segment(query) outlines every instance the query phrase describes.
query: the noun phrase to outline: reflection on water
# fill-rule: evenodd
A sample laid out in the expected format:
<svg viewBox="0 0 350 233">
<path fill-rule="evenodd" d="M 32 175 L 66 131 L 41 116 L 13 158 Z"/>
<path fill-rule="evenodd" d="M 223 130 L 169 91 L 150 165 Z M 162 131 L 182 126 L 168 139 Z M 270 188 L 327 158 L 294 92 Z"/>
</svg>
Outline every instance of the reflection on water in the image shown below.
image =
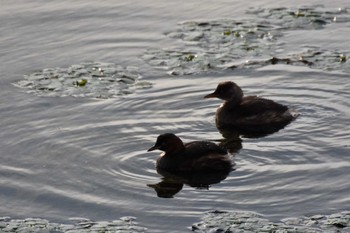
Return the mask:
<svg viewBox="0 0 350 233">
<path fill-rule="evenodd" d="M 332 66 L 333 73 L 319 69 L 323 62 L 313 68 L 273 64 L 243 69 L 219 69 L 218 73 L 173 77 L 167 76 L 163 70 L 157 70 L 144 64 L 142 53 L 150 47 L 169 48 L 180 41 L 162 37 L 162 32 L 174 26 L 178 21 L 209 17 L 207 12 L 218 17 L 226 17 L 244 18 L 240 2 L 202 2 L 165 3 L 158 1 L 146 6 L 139 0 L 136 4 L 112 2 L 51 2 L 37 0 L 5 4 L 0 14 L 2 23 L 0 44 L 1 60 L 0 144 L 2 161 L 0 167 L 0 212 L 13 218 L 41 217 L 53 221 L 63 222 L 72 217 L 83 217 L 97 221 L 118 219 L 122 216 L 136 216 L 139 223 L 154 232 L 182 232 L 205 212 L 214 208 L 221 209 L 255 211 L 280 219 L 286 217 L 329 212 L 348 208 L 350 187 L 349 154 L 350 82 L 346 72 L 349 62 L 327 53 L 318 54 L 314 59 L 327 57 L 339 66 Z M 204 181 L 197 177 L 180 177 L 180 181 L 157 172 L 155 168 L 155 156 L 145 151 L 159 134 L 172 131 L 186 141 L 222 139 L 215 126 L 215 112 L 218 102 L 204 101 L 203 96 L 224 79 L 239 83 L 249 95 L 256 95 L 289 105 L 300 112 L 300 117 L 280 131 L 265 137 L 222 140 L 219 144 L 234 154 L 235 170 L 226 176 L 221 174 Z M 131 94 L 106 100 L 68 97 L 41 97 L 28 94 L 10 84 L 22 79 L 23 75 L 49 67 L 68 67 L 72 64 L 79 64 L 85 60 L 96 60 L 116 64 L 139 67 L 144 80 L 153 83 L 152 88 L 138 90 Z M 324 24 L 321 30 L 295 30 L 279 37 L 278 54 L 292 54 L 309 47 L 309 43 L 329 51 L 343 52 L 349 34 L 348 19 L 343 22 Z M 164 187 L 169 197 L 182 188 L 173 199 L 156 198 L 154 190 L 145 185 Z M 196 62 L 196 58 L 188 55 L 185 68 L 192 71 L 188 64 Z M 235 51 L 222 46 L 226 58 L 230 58 Z M 210 186 L 209 190 L 198 189 L 190 186 Z M 216 62 L 220 62 L 220 58 L 211 53 Z M 267 5 L 276 3 L 258 2 Z"/>
<path fill-rule="evenodd" d="M 154 184 L 149 184 L 146 186 L 153 188 L 156 192 L 158 197 L 167 198 L 172 198 L 176 194 L 181 191 L 184 185 L 188 185 L 188 186 L 200 189 L 205 189 L 209 190 L 211 185 L 219 183 L 223 180 L 230 174 L 231 170 L 211 172 L 197 172 L 181 174 L 177 173 L 175 174 L 160 169 L 156 169 L 158 173 L 163 176 L 161 182 Z"/>
<path fill-rule="evenodd" d="M 219 146 L 227 150 L 228 152 L 229 153 L 233 155 L 236 153 L 238 153 L 242 148 L 242 140 L 237 133 L 233 133 L 235 134 L 230 134 L 228 138 L 224 136 L 224 138 L 216 141 L 219 141 Z"/>
</svg>

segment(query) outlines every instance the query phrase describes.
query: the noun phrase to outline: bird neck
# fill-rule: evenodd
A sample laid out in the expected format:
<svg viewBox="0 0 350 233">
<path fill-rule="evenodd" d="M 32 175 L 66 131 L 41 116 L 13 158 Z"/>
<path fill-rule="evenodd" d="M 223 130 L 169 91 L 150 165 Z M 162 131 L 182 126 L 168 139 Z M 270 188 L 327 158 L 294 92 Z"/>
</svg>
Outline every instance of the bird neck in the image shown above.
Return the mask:
<svg viewBox="0 0 350 233">
<path fill-rule="evenodd" d="M 236 106 L 240 105 L 241 101 L 242 103 L 242 98 L 235 98 L 228 100 L 224 101 L 224 105 L 229 107 L 232 108 L 236 107 Z"/>
<path fill-rule="evenodd" d="M 170 156 L 180 153 L 185 150 L 185 146 L 181 140 L 180 140 L 175 143 L 174 142 L 170 148 L 169 146 L 165 152 L 165 156 Z"/>
</svg>

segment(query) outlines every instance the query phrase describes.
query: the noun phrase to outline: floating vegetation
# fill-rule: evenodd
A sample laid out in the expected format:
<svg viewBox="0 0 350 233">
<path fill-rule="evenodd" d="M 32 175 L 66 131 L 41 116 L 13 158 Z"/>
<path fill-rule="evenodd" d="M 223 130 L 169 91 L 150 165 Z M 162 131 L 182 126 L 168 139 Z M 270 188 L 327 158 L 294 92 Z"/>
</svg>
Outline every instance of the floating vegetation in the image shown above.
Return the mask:
<svg viewBox="0 0 350 233">
<path fill-rule="evenodd" d="M 73 81 L 74 84 L 81 87 L 86 85 L 87 81 L 88 83 L 87 79 L 83 79 L 79 80 L 76 80 L 75 83 Z"/>
<path fill-rule="evenodd" d="M 247 13 L 256 15 L 259 19 L 240 20 L 226 19 L 203 21 L 190 21 L 179 24 L 179 27 L 173 31 L 165 34 L 169 37 L 183 41 L 183 47 L 168 49 L 151 49 L 146 52 L 143 57 L 149 64 L 161 69 L 165 70 L 171 75 L 186 75 L 217 71 L 223 70 L 232 65 L 237 68 L 244 68 L 259 67 L 271 64 L 277 64 L 282 63 L 292 65 L 305 65 L 314 68 L 337 70 L 335 69 L 348 70 L 347 64 L 347 55 L 334 51 L 321 51 L 313 49 L 306 53 L 298 53 L 284 55 L 280 52 L 284 50 L 283 43 L 280 39 L 286 31 L 297 30 L 323 29 L 325 25 L 337 22 L 350 22 L 350 17 L 347 9 L 328 10 L 320 6 L 312 6 L 314 7 L 290 8 L 253 8 L 248 10 Z M 270 57 L 281 57 L 273 61 Z"/>
<path fill-rule="evenodd" d="M 192 225 L 192 231 L 201 233 L 216 232 L 231 232 L 233 233 L 238 232 L 269 232 L 310 233 L 331 232 L 350 232 L 350 211 L 345 211 L 330 215 L 317 215 L 306 217 L 282 219 L 280 222 L 272 222 L 265 218 L 263 215 L 251 212 L 234 212 L 214 211 L 209 213 L 208 213 L 203 217 L 201 222 Z"/>
<path fill-rule="evenodd" d="M 193 60 L 193 59 L 197 57 L 197 55 L 189 54 L 189 55 L 185 57 L 185 61 L 189 62 Z"/>
<path fill-rule="evenodd" d="M 177 31 L 168 33 L 167 36 L 174 38 L 180 39 L 186 42 L 190 42 L 206 49 L 216 51 L 216 49 L 224 49 L 230 46 L 237 44 L 237 46 L 248 42 L 251 43 L 262 40 L 269 41 L 274 41 L 275 36 L 281 36 L 278 32 L 276 35 L 272 34 L 273 25 L 268 22 L 263 22 L 239 21 L 228 19 L 209 21 L 204 23 L 202 22 L 191 21 L 182 23 Z"/>
<path fill-rule="evenodd" d="M 46 233 L 53 232 L 58 233 L 69 232 L 90 233 L 113 232 L 118 232 L 133 233 L 146 232 L 147 229 L 138 225 L 133 217 L 123 217 L 117 220 L 111 221 L 103 221 L 97 222 L 89 219 L 83 218 L 75 218 L 69 219 L 75 223 L 69 224 L 65 224 L 51 223 L 47 220 L 38 218 L 29 218 L 21 220 L 19 219 L 12 219 L 9 217 L 2 217 L 0 220 L 0 231 L 3 232 L 35 232 Z"/>
<path fill-rule="evenodd" d="M 184 48 L 166 49 L 153 49 L 146 51 L 143 57 L 149 64 L 159 68 L 167 70 L 170 75 L 185 75 L 201 73 L 216 70 L 221 70 L 220 66 L 229 62 L 246 57 L 253 57 L 260 56 L 267 53 L 272 49 L 271 47 L 275 45 L 274 41 L 278 34 L 274 35 L 268 30 L 269 26 L 264 26 L 257 24 L 253 24 L 249 22 L 238 22 L 231 20 L 219 20 L 207 22 L 187 22 L 183 23 L 178 31 L 166 34 L 172 38 L 180 39 L 187 43 L 188 49 Z"/>
<path fill-rule="evenodd" d="M 140 81 L 141 76 L 134 67 L 124 67 L 112 63 L 86 62 L 77 65 L 73 65 L 67 68 L 47 68 L 24 76 L 24 80 L 18 81 L 15 85 L 19 87 L 28 89 L 32 93 L 42 96 L 65 96 L 84 97 L 107 98 L 133 93 L 137 88 L 148 88 L 152 86 L 150 83 L 144 81 Z"/>
<path fill-rule="evenodd" d="M 344 54 L 349 54 L 350 52 L 350 51 L 343 52 L 335 51 L 329 51 L 320 49 L 310 48 L 305 51 L 299 55 L 298 55 L 300 60 L 306 61 L 306 60 L 310 63 L 312 63 L 311 67 L 320 69 L 329 70 L 340 70 L 348 72 L 350 71 L 350 69 L 349 65 L 347 61 L 347 56 Z"/>
<path fill-rule="evenodd" d="M 193 232 L 205 233 L 214 232 L 229 232 L 233 233 L 252 232 L 277 232 L 300 233 L 310 233 L 333 232 L 341 233 L 350 232 L 350 211 L 344 211 L 328 215 L 317 214 L 317 215 L 288 218 L 283 219 L 277 222 L 271 222 L 262 215 L 257 213 L 244 211 L 229 212 L 223 211 L 212 211 L 204 215 L 201 222 L 193 224 L 191 228 Z M 48 220 L 39 218 L 13 219 L 9 217 L 0 217 L 0 232 L 8 232 L 17 233 L 22 232 L 59 233 L 71 232 L 88 233 L 114 232 L 133 233 L 148 232 L 148 229 L 139 225 L 136 221 L 135 217 L 126 216 L 116 220 L 108 221 L 95 221 L 85 218 L 70 218 L 70 223 L 64 224 L 49 222 Z"/>
<path fill-rule="evenodd" d="M 311 48 L 299 53 L 286 55 L 272 56 L 249 57 L 251 59 L 246 59 L 239 57 L 227 57 L 218 55 L 215 58 L 211 57 L 204 53 L 196 56 L 190 60 L 188 57 L 188 52 L 184 52 L 171 50 L 162 50 L 162 56 L 158 58 L 153 57 L 151 64 L 159 68 L 162 68 L 168 70 L 168 74 L 176 76 L 181 75 L 189 75 L 212 71 L 218 71 L 230 69 L 257 68 L 263 67 L 269 65 L 284 64 L 298 66 L 307 66 L 311 68 L 320 69 L 331 71 L 339 70 L 343 71 L 350 72 L 350 67 L 347 54 L 350 54 L 350 51 L 345 52 L 323 50 L 319 48 Z M 149 51 L 149 53 L 155 53 L 160 52 L 157 50 Z"/>
<path fill-rule="evenodd" d="M 329 9 L 325 10 L 323 6 L 319 5 L 320 6 L 315 6 L 295 8 L 287 8 L 283 7 L 277 8 L 252 8 L 247 11 L 248 14 L 253 14 L 259 17 L 267 20 L 272 21 L 275 26 L 278 26 L 278 29 L 292 30 L 297 29 L 322 29 L 325 25 L 336 22 L 348 22 L 350 19 L 348 10 L 345 8 L 339 8 L 335 10 L 331 10 Z"/>
<path fill-rule="evenodd" d="M 342 63 L 347 61 L 347 56 L 343 54 L 340 54 L 339 57 L 339 61 L 342 62 Z"/>
<path fill-rule="evenodd" d="M 350 67 L 347 63 L 347 56 L 340 52 L 336 51 L 328 51 L 312 48 L 314 49 L 307 49 L 300 53 L 288 55 L 284 57 L 273 57 L 256 59 L 248 60 L 244 62 L 232 63 L 226 63 L 221 67 L 227 69 L 250 68 L 257 68 L 269 65 L 284 64 L 288 65 L 303 66 L 307 66 L 311 68 L 321 69 L 330 71 L 339 70 L 350 72 Z"/>
<path fill-rule="evenodd" d="M 148 60 L 149 64 L 150 64 L 158 68 L 167 70 L 170 75 L 185 75 L 194 74 L 202 72 L 206 72 L 214 68 L 215 61 L 207 54 L 196 51 L 167 50 L 161 50 L 155 49 L 153 50 L 148 50 L 146 54 L 144 55 L 144 59 Z"/>
</svg>

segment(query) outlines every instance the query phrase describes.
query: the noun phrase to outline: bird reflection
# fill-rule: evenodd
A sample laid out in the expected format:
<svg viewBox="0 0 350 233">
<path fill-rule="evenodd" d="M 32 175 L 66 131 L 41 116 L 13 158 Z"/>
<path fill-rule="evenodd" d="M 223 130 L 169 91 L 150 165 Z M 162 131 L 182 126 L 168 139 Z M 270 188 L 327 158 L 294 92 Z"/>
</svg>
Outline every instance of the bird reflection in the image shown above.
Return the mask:
<svg viewBox="0 0 350 233">
<path fill-rule="evenodd" d="M 184 185 L 185 184 L 180 181 L 181 180 L 169 178 L 163 177 L 163 179 L 161 182 L 153 184 L 147 184 L 147 186 L 153 188 L 156 192 L 158 197 L 165 198 L 171 198 L 180 191 L 181 191 Z"/>
<path fill-rule="evenodd" d="M 260 138 L 265 137 L 269 135 L 271 135 L 279 131 L 289 124 L 284 124 L 279 126 L 275 125 L 273 128 L 270 128 L 260 129 L 259 132 L 252 132 L 251 130 L 247 130 L 240 128 L 236 128 L 233 126 L 227 126 L 223 128 L 218 129 L 222 136 L 229 141 L 233 141 L 240 137 L 249 138 Z"/>
<path fill-rule="evenodd" d="M 227 177 L 233 169 L 228 170 L 205 173 L 206 172 L 182 173 L 172 173 L 161 169 L 157 169 L 157 173 L 163 176 L 161 182 L 153 184 L 149 184 L 146 186 L 153 188 L 156 192 L 158 197 L 165 198 L 173 198 L 177 193 L 181 191 L 185 184 L 186 185 L 196 188 L 201 189 L 209 189 L 211 185 L 220 183 L 222 181 L 227 178 Z"/>
<path fill-rule="evenodd" d="M 231 155 L 234 155 L 238 153 L 242 148 L 242 139 L 238 136 L 239 137 L 234 136 L 236 137 L 229 137 L 217 140 L 214 140 L 219 142 L 218 146 L 219 145 L 222 148 L 226 149 Z"/>
</svg>

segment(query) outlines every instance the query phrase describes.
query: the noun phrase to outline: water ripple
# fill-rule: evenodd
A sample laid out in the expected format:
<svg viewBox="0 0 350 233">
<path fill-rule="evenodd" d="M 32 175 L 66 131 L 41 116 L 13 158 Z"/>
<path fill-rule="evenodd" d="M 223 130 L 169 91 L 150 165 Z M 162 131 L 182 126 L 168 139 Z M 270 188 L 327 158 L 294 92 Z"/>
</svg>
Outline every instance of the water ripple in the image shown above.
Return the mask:
<svg viewBox="0 0 350 233">
<path fill-rule="evenodd" d="M 112 212 L 116 209 L 125 214 L 130 213 L 130 208 L 141 209 L 159 216 L 163 213 L 172 213 L 162 219 L 173 216 L 194 216 L 212 207 L 212 203 L 221 208 L 255 209 L 270 214 L 280 214 L 288 210 L 298 214 L 298 209 L 306 206 L 318 210 L 313 203 L 318 199 L 330 207 L 338 207 L 347 201 L 344 177 L 350 165 L 350 161 L 344 155 L 349 153 L 349 126 L 345 124 L 349 111 L 349 105 L 346 100 L 349 96 L 346 90 L 337 91 L 347 79 L 346 75 L 321 73 L 302 68 L 290 70 L 283 66 L 274 66 L 258 70 L 229 74 L 220 77 L 206 76 L 200 78 L 171 80 L 155 79 L 153 89 L 143 91 L 137 95 L 131 95 L 115 100 L 91 101 L 60 100 L 54 105 L 55 111 L 43 111 L 41 115 L 30 121 L 16 120 L 17 127 L 13 128 L 15 119 L 6 119 L 7 130 L 12 132 L 12 139 L 7 141 L 12 148 L 25 147 L 28 154 L 37 156 L 34 161 L 32 157 L 24 157 L 15 166 L 11 160 L 1 166 L 2 173 L 8 175 L 2 190 L 16 195 L 19 187 L 36 201 L 34 205 L 43 206 L 53 206 L 58 210 L 68 208 L 72 215 L 91 209 Z M 236 169 L 224 180 L 205 189 L 196 189 L 185 185 L 171 202 L 156 198 L 156 193 L 146 185 L 161 182 L 161 176 L 155 171 L 155 161 L 158 154 L 146 152 L 160 133 L 173 132 L 179 135 L 185 142 L 193 140 L 212 140 L 222 138 L 215 128 L 214 119 L 215 110 L 220 104 L 220 100 L 204 100 L 203 96 L 213 91 L 217 83 L 223 80 L 232 80 L 238 83 L 247 94 L 263 96 L 284 103 L 298 110 L 301 115 L 297 120 L 279 132 L 264 138 L 252 139 L 243 139 L 242 148 L 233 158 L 236 163 Z M 23 117 L 32 115 L 30 111 L 20 110 Z M 41 104 L 49 106 L 49 100 L 41 100 Z M 41 191 L 39 196 L 34 192 L 39 186 Z M 264 206 L 271 206 L 271 211 L 267 210 Z M 329 190 L 340 190 L 336 194 Z M 315 78 L 323 81 L 314 83 Z M 31 170 L 22 168 L 29 165 Z M 60 110 L 60 116 L 55 115 Z M 46 171 L 51 171 L 48 177 Z M 64 168 L 57 169 L 64 164 Z"/>
</svg>

